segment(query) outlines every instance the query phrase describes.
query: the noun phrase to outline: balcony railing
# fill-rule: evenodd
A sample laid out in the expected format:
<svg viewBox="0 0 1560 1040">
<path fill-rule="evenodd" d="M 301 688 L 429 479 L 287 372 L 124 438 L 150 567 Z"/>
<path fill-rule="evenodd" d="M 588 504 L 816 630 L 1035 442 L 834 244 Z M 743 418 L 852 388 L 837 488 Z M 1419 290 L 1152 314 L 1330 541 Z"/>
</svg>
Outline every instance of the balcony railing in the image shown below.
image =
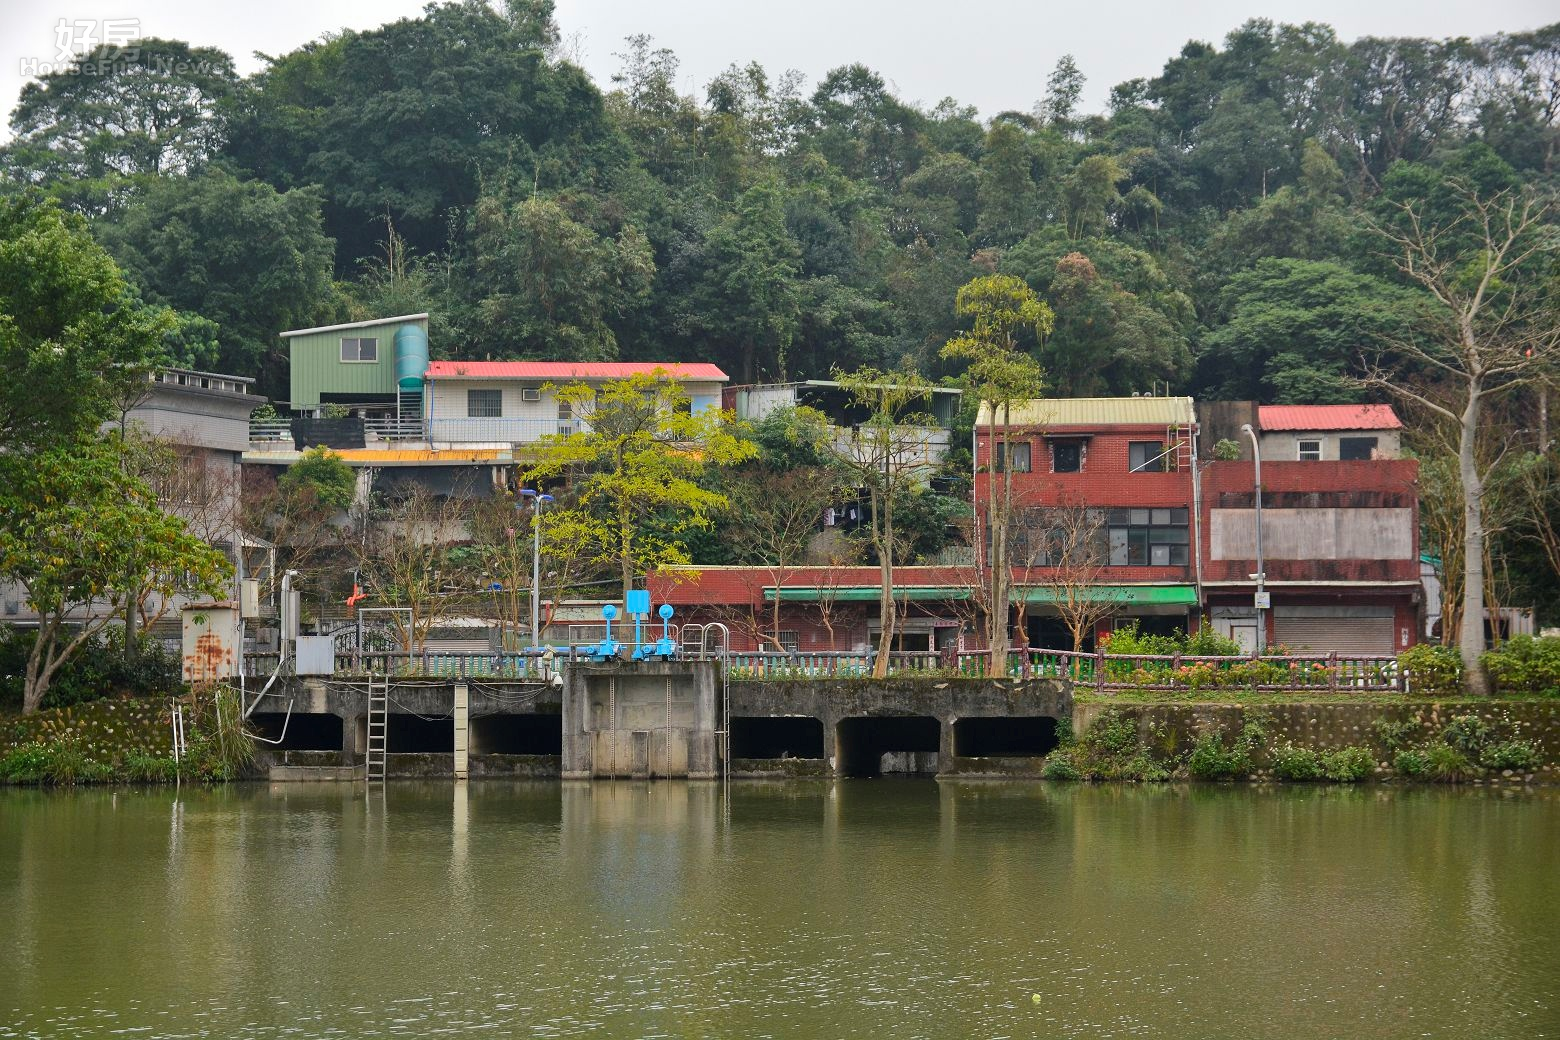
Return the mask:
<svg viewBox="0 0 1560 1040">
<path fill-rule="evenodd" d="M 433 418 L 428 421 L 430 440 L 435 443 L 533 443 L 547 436 L 568 435 L 578 432 L 584 426 L 579 419 L 498 418 L 457 418 Z"/>
<path fill-rule="evenodd" d="M 422 441 L 426 439 L 425 429 L 423 421 L 419 419 L 370 418 L 363 421 L 366 442 L 397 442 Z"/>
<path fill-rule="evenodd" d="M 291 448 L 294 442 L 290 421 L 285 419 L 271 419 L 259 420 L 251 419 L 249 425 L 249 440 L 252 445 L 259 445 L 274 448 Z"/>
</svg>

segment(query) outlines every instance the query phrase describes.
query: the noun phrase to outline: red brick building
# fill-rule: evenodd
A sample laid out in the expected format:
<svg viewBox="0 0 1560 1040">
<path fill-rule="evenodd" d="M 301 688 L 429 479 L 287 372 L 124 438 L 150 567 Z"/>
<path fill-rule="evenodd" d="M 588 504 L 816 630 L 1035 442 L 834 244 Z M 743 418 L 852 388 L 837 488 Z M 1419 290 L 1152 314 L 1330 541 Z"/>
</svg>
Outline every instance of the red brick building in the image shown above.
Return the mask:
<svg viewBox="0 0 1560 1040">
<path fill-rule="evenodd" d="M 1070 646 L 1044 584 L 1058 572 L 1046 566 L 1047 533 L 1059 525 L 1085 524 L 1101 543 L 1098 579 L 1123 606 L 1116 617 L 1099 625 L 1099 631 L 1135 621 L 1145 630 L 1167 632 L 1193 624 L 1198 608 L 1193 460 L 1197 451 L 1197 423 L 1191 398 L 1135 397 L 1037 400 L 1016 407 L 1010 412 L 1008 440 L 1017 510 L 1009 538 L 1016 593 L 1029 599 L 1024 636 L 1033 645 Z M 1000 441 L 984 408 L 976 425 L 974 501 L 984 554 L 990 544 L 987 499 L 988 480 L 1003 480 L 1008 459 L 992 456 Z"/>
<path fill-rule="evenodd" d="M 1257 641 L 1254 475 L 1249 439 L 1240 439 L 1240 457 L 1217 462 L 1204 450 L 1191 398 L 1145 398 L 1036 400 L 1013 410 L 1007 450 L 994 460 L 992 428 L 984 411 L 976 426 L 974 490 L 980 559 L 989 547 L 988 484 L 1011 467 L 1017 505 L 1009 536 L 1014 583 L 1016 643 L 1065 648 L 1072 644 L 1056 607 L 1059 567 L 1052 565 L 1057 525 L 1069 516 L 1085 518 L 1095 553 L 1090 585 L 1119 607 L 1095 628 L 1095 639 L 1126 623 L 1162 633 L 1208 623 L 1253 649 Z M 1266 409 L 1244 403 L 1215 405 L 1209 411 L 1253 419 L 1263 451 L 1262 531 L 1267 592 L 1266 643 L 1316 650 L 1390 654 L 1416 642 L 1423 599 L 1419 571 L 1417 461 L 1396 458 L 1399 421 L 1387 406 L 1287 407 L 1273 413 L 1276 431 L 1259 429 Z M 865 651 L 876 644 L 880 572 L 874 567 L 795 567 L 782 575 L 763 567 L 707 567 L 651 577 L 652 600 L 673 604 L 679 624 L 726 623 L 734 650 Z M 976 608 L 979 571 L 971 567 L 897 567 L 901 650 L 978 649 L 982 627 Z"/>
</svg>

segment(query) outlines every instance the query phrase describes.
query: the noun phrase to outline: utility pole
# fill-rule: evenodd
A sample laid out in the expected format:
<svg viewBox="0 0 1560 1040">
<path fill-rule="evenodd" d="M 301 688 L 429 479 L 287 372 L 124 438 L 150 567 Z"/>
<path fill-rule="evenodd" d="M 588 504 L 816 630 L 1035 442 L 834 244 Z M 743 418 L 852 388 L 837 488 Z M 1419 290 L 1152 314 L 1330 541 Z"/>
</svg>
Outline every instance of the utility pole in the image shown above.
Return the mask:
<svg viewBox="0 0 1560 1040">
<path fill-rule="evenodd" d="M 533 578 L 531 590 L 531 645 L 534 652 L 540 645 L 540 545 L 541 515 L 543 504 L 554 502 L 554 497 L 529 488 L 522 488 L 519 493 L 531 503 L 533 534 Z"/>
<path fill-rule="evenodd" d="M 1262 522 L 1262 492 L 1260 448 L 1258 438 L 1250 423 L 1242 425 L 1241 432 L 1249 437 L 1252 444 L 1254 464 L 1254 514 L 1256 565 L 1257 570 L 1254 576 L 1256 583 L 1254 602 L 1257 620 L 1256 643 L 1256 656 L 1260 657 L 1266 650 L 1266 614 L 1270 604 L 1269 596 L 1265 588 L 1265 565 L 1263 555 Z"/>
</svg>

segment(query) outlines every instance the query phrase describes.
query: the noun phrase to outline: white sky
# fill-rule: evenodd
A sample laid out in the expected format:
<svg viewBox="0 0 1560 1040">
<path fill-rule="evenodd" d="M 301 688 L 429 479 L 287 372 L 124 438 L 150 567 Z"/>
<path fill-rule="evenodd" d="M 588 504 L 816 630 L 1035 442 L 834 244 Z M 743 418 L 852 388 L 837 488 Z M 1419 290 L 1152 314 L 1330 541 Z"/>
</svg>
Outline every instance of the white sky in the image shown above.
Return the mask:
<svg viewBox="0 0 1560 1040">
<path fill-rule="evenodd" d="M 729 64 L 759 60 L 773 74 L 796 67 L 813 82 L 833 67 L 859 61 L 878 71 L 904 99 L 931 105 L 950 95 L 989 116 L 1007 108 L 1026 110 L 1042 95 L 1047 74 L 1060 54 L 1073 53 L 1088 79 L 1083 108 L 1101 111 L 1110 86 L 1137 76 L 1152 76 L 1189 38 L 1216 42 L 1251 16 L 1291 22 L 1322 21 L 1332 25 L 1345 40 L 1367 35 L 1474 36 L 1536 28 L 1560 19 L 1556 0 L 1287 0 L 1280 2 L 1125 0 L 1095 4 L 989 1 L 979 6 L 919 0 L 798 0 L 758 5 L 719 0 L 557 0 L 557 20 L 579 63 L 606 86 L 624 35 L 647 32 L 682 58 L 681 88 L 702 97 L 703 85 Z M 54 61 L 57 23 L 84 23 L 104 19 L 134 19 L 143 35 L 172 37 L 221 48 L 234 56 L 243 74 L 260 67 L 252 53 L 282 54 L 319 35 L 343 28 L 365 29 L 422 11 L 423 0 L 268 0 L 235 4 L 227 0 L 0 0 L 0 105 L 8 115 L 25 80 L 24 61 Z"/>
</svg>

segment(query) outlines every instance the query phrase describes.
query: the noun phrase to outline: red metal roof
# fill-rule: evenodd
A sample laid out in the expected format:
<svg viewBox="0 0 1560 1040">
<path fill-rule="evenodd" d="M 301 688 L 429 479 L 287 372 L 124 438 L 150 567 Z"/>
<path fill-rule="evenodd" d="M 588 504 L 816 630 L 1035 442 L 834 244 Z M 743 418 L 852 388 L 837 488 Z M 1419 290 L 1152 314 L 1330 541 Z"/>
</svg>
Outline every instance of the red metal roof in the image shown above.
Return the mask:
<svg viewBox="0 0 1560 1040">
<path fill-rule="evenodd" d="M 1380 404 L 1348 405 L 1271 405 L 1259 406 L 1258 424 L 1263 431 L 1381 430 L 1401 429 L 1402 424 L 1390 405 Z"/>
<path fill-rule="evenodd" d="M 665 602 L 680 606 L 707 604 L 764 604 L 764 588 L 775 586 L 775 569 L 759 566 L 694 566 L 681 569 L 651 573 L 647 583 L 656 602 Z M 854 566 L 836 567 L 806 566 L 786 571 L 782 584 L 788 588 L 813 588 L 821 586 L 836 589 L 880 585 L 881 571 L 875 566 Z M 896 586 L 947 586 L 955 590 L 968 588 L 975 579 L 974 569 L 946 566 L 899 566 L 894 569 Z"/>
<path fill-rule="evenodd" d="M 677 379 L 727 382 L 729 377 L 716 365 L 707 363 L 646 363 L 433 361 L 427 369 L 426 378 L 519 379 L 550 381 L 585 379 L 620 379 L 639 374 L 653 374 L 659 371 Z"/>
</svg>

